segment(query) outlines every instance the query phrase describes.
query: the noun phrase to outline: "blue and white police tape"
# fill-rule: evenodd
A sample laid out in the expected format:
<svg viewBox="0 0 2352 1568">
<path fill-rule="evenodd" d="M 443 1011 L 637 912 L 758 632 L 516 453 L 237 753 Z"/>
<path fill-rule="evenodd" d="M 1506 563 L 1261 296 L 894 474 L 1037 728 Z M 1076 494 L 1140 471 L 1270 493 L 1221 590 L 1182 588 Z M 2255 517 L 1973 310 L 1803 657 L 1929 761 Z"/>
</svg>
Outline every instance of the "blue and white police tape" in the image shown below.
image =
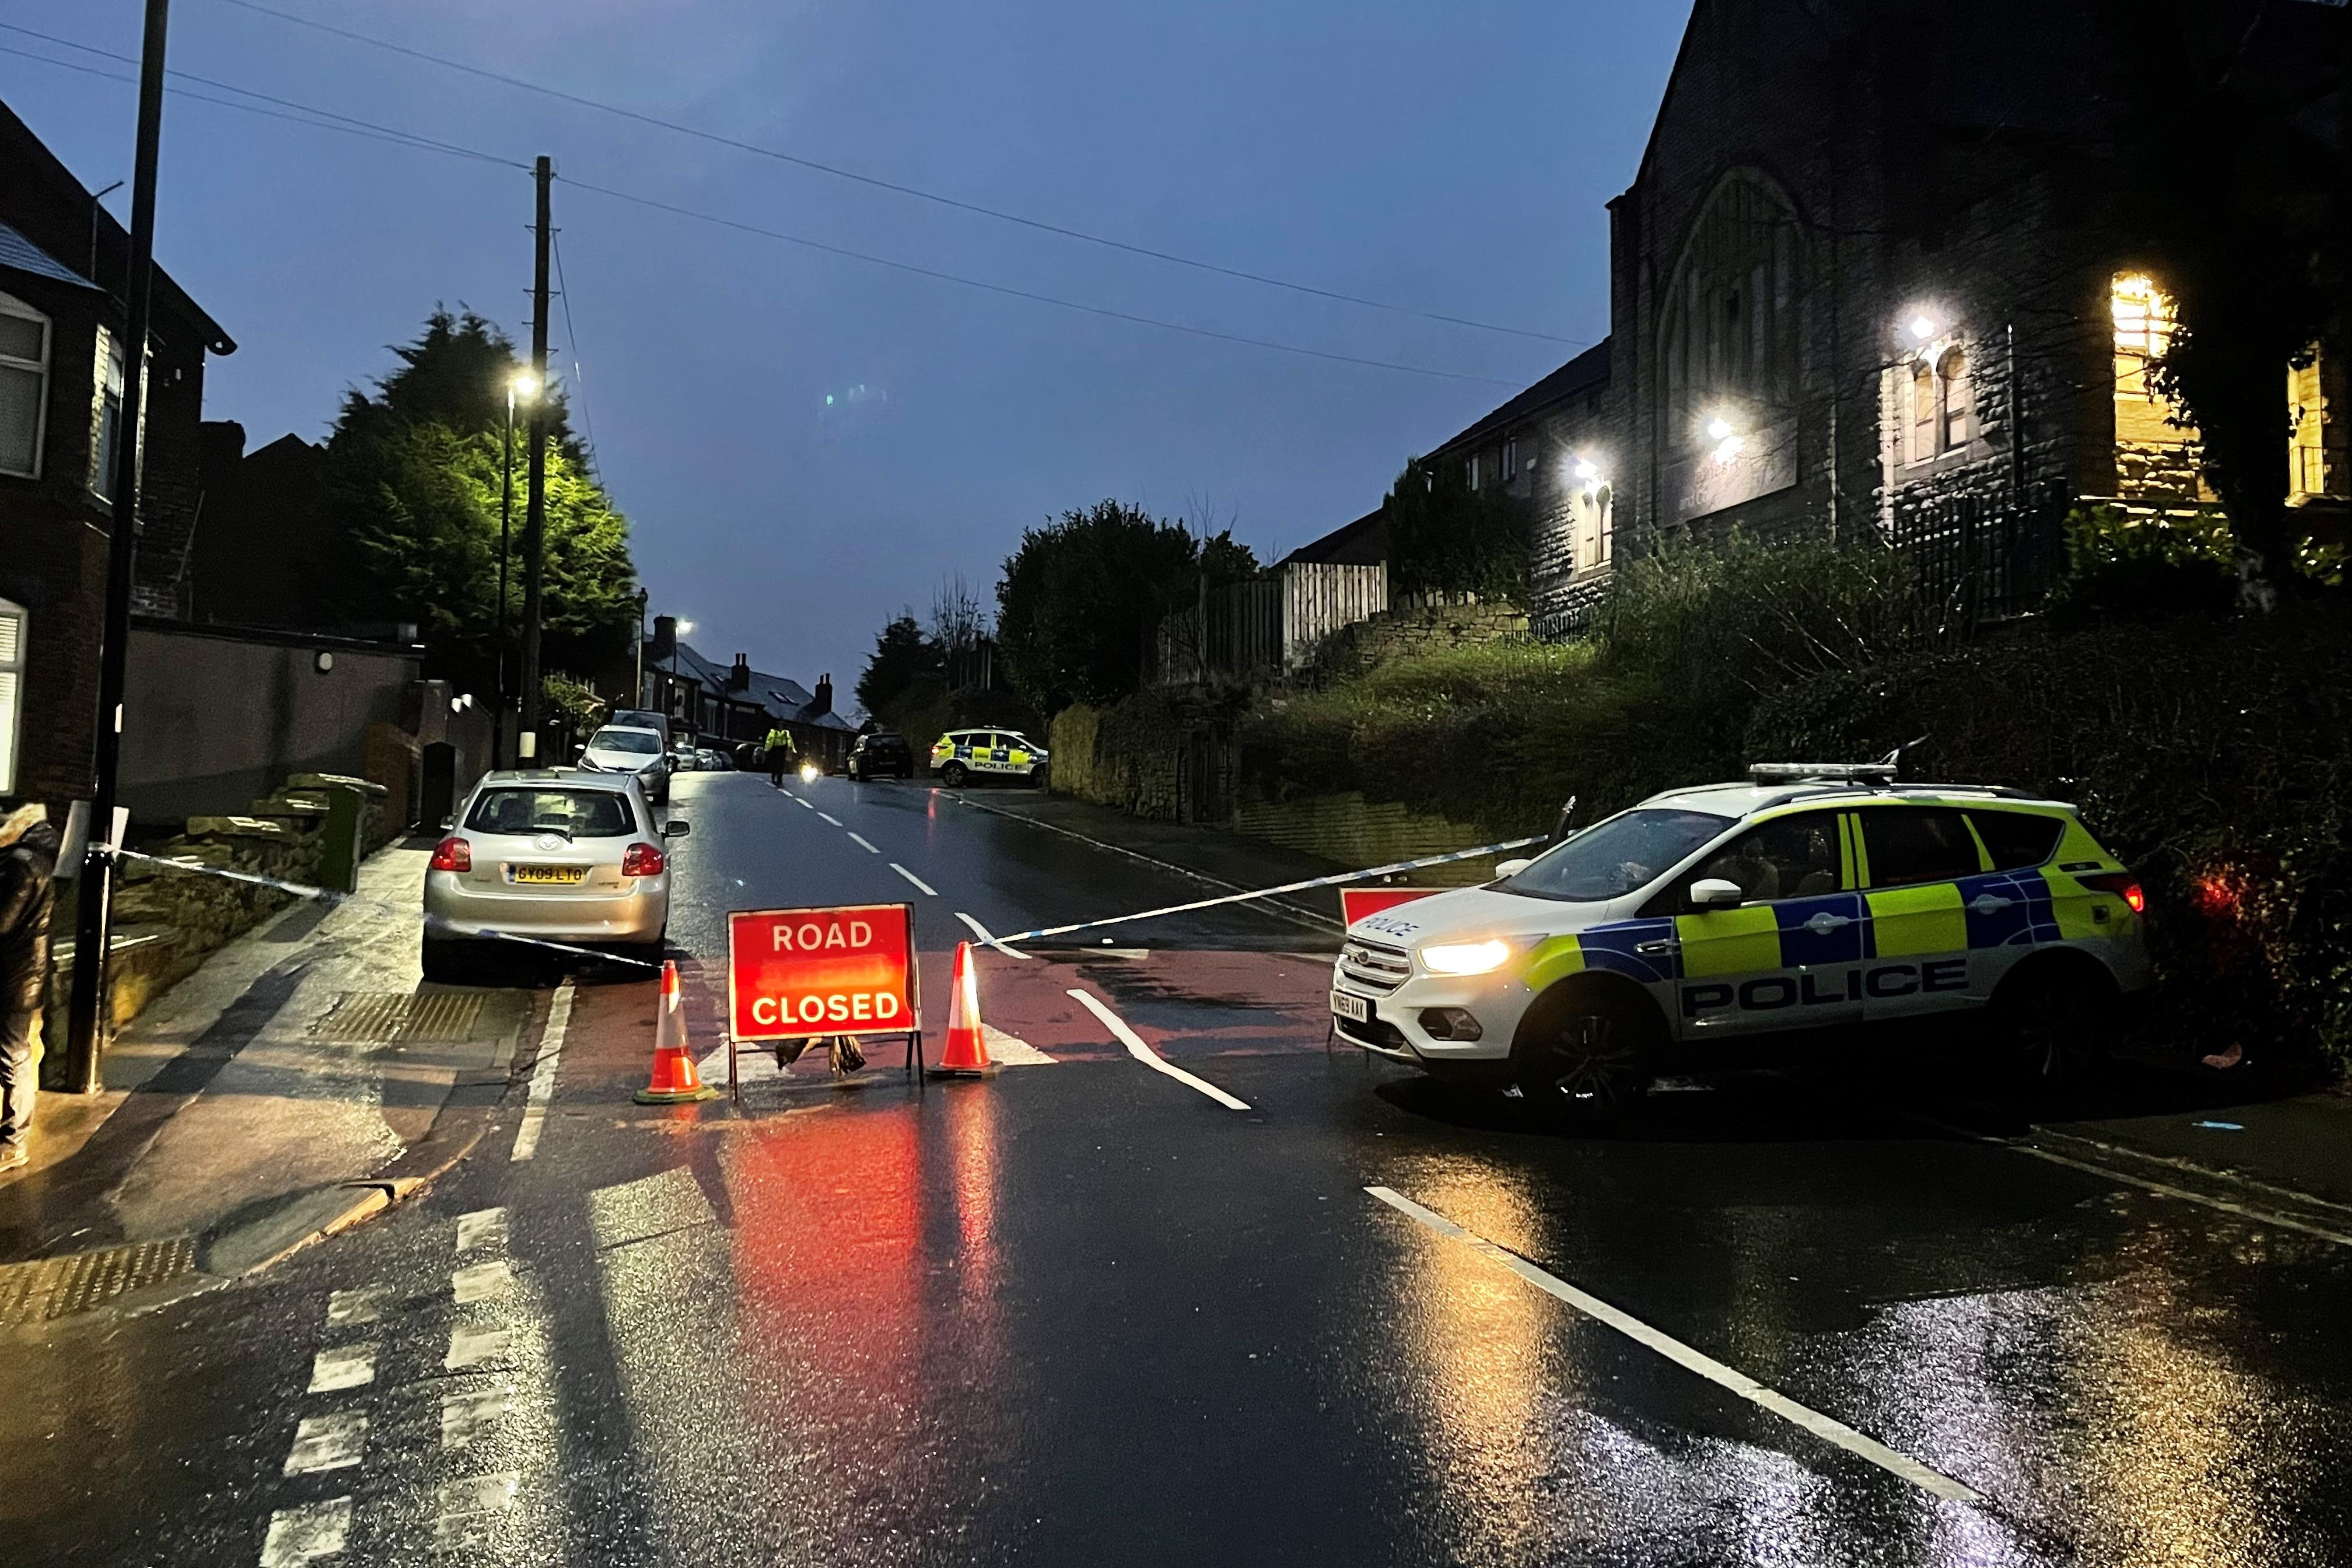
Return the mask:
<svg viewBox="0 0 2352 1568">
<path fill-rule="evenodd" d="M 1469 849 L 1203 900 L 1108 918 L 1028 931 L 993 938 L 992 944 L 1001 947 L 1010 944 L 1275 897 L 1279 895 L 1336 886 L 1487 857 L 1547 842 L 1546 836 L 1534 836 Z"/>
<path fill-rule="evenodd" d="M 212 876 L 288 894 L 332 908 L 357 906 L 387 911 L 404 918 L 420 917 L 425 929 L 435 934 L 516 944 L 659 972 L 661 963 L 602 950 L 564 943 L 424 914 L 420 910 L 310 885 L 185 860 L 152 856 L 119 847 L 107 850 L 116 860 L 143 862 L 166 871 Z"/>
</svg>

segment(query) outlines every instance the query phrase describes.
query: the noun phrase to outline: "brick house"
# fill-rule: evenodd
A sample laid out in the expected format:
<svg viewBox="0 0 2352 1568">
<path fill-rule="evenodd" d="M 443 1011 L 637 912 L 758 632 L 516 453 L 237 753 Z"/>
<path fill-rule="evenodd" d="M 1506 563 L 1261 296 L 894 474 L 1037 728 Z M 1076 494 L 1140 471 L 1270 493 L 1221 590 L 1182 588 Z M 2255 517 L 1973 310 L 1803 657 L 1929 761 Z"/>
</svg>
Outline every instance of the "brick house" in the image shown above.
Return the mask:
<svg viewBox="0 0 2352 1568">
<path fill-rule="evenodd" d="M 110 532 L 113 444 L 120 429 L 127 234 L 10 110 L 0 108 L 0 797 L 58 801 L 87 797 L 93 787 L 95 707 Z M 133 607 L 148 614 L 184 615 L 189 543 L 200 511 L 199 439 L 205 355 L 234 353 L 234 342 L 166 273 L 154 272 L 141 545 Z"/>
<path fill-rule="evenodd" d="M 2144 374 L 2173 328 L 2160 259 L 2137 251 L 2111 147 L 2115 6 L 2083 0 L 1696 0 L 1634 183 L 1611 204 L 1611 338 L 1435 448 L 1477 484 L 1500 483 L 1539 502 L 1532 623 L 1554 634 L 1577 625 L 1617 552 L 1737 527 L 1760 536 L 1879 537 L 1911 552 L 1931 587 L 1966 591 L 1991 610 L 2024 604 L 2056 560 L 2065 510 L 2083 502 L 2160 510 L 2206 502 L 2194 432 L 2173 427 Z M 2281 365 L 2282 478 L 2308 532 L 2339 529 L 2352 477 L 2341 355 L 2301 371 Z M 2325 4 L 2242 3 L 2243 67 L 2321 108 L 2351 16 Z"/>
</svg>

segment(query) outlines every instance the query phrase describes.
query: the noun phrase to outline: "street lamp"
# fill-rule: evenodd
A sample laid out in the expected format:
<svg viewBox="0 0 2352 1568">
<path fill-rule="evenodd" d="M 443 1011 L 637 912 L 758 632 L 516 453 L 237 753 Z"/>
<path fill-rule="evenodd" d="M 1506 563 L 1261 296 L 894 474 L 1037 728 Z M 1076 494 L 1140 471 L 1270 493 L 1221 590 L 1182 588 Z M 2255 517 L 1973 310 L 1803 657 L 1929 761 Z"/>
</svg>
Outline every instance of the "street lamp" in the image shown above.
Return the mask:
<svg viewBox="0 0 2352 1568">
<path fill-rule="evenodd" d="M 494 718 L 492 767 L 503 766 L 505 747 L 505 723 L 509 702 L 505 662 L 507 655 L 507 611 L 512 488 L 512 438 L 516 404 L 532 404 L 539 395 L 541 386 L 537 375 L 528 368 L 515 370 L 507 380 L 502 458 L 501 522 L 495 637 L 497 707 Z"/>
</svg>

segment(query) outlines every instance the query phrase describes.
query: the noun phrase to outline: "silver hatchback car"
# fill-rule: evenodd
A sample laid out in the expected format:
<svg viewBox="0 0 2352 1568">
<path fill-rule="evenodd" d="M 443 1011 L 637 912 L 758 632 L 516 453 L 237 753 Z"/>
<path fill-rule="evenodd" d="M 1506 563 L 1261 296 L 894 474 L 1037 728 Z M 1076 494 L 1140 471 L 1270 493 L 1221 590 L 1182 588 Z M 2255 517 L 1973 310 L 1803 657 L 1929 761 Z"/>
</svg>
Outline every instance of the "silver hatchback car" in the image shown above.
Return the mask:
<svg viewBox="0 0 2352 1568">
<path fill-rule="evenodd" d="M 658 822 L 634 775 L 562 769 L 491 773 L 476 784 L 456 818 L 456 828 L 436 846 L 425 879 L 422 958 L 425 979 L 444 983 L 460 978 L 467 955 L 494 948 L 502 933 L 572 944 L 625 948 L 646 957 L 657 957 L 667 931 L 670 868 L 666 840 L 688 833 L 685 821 Z"/>
</svg>

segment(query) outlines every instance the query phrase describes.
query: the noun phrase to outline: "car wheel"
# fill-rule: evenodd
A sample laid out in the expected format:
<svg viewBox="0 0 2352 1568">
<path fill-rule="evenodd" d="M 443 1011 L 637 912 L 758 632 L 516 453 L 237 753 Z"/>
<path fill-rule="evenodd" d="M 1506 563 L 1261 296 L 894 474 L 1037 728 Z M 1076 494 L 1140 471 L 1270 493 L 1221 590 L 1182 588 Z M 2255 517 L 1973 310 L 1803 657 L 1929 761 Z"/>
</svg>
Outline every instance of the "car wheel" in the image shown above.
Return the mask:
<svg viewBox="0 0 2352 1568">
<path fill-rule="evenodd" d="M 1987 1011 L 1992 1034 L 1994 1068 L 2009 1084 L 2035 1096 L 2078 1085 L 2096 1073 L 2108 1056 L 2116 989 L 2112 979 L 2091 961 L 2058 963 L 2045 960 L 2024 966 L 2001 984 Z"/>
<path fill-rule="evenodd" d="M 421 965 L 424 981 L 442 984 L 461 984 L 466 983 L 470 966 L 468 951 L 457 942 L 426 936 L 421 940 Z"/>
<path fill-rule="evenodd" d="M 1043 790 L 1048 788 L 1048 773 L 1046 765 L 1042 764 L 1031 769 L 1028 777 L 1028 782 L 1033 787 Z"/>
<path fill-rule="evenodd" d="M 968 771 L 962 763 L 951 761 L 941 768 L 940 775 L 942 784 L 950 789 L 962 788 L 968 778 Z"/>
<path fill-rule="evenodd" d="M 1655 1016 L 1633 999 L 1603 992 L 1580 994 L 1535 1018 L 1513 1054 L 1512 1078 L 1531 1111 L 1541 1121 L 1554 1125 L 1581 1125 L 1608 1121 L 1640 1101 L 1654 1079 L 1660 1032 Z"/>
</svg>

